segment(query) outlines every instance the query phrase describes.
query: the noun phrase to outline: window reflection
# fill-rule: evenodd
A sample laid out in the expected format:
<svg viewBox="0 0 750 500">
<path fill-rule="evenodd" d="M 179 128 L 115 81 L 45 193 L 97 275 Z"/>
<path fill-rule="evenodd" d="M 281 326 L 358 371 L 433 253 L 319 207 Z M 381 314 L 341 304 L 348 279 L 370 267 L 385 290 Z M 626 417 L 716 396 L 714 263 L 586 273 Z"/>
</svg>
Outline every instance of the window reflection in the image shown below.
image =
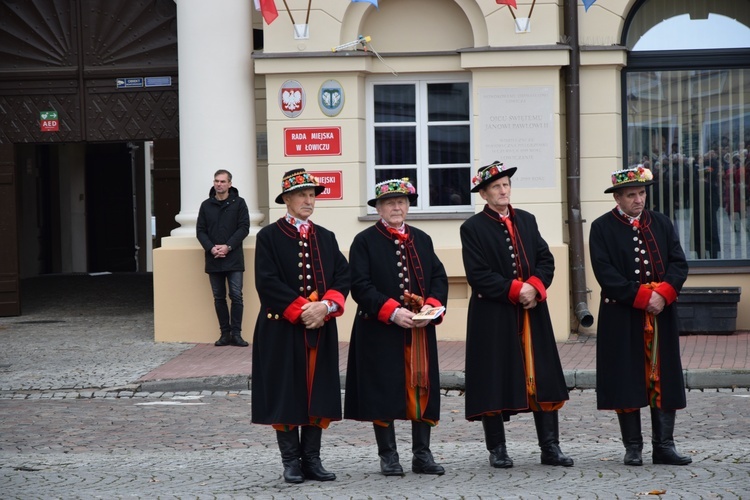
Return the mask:
<svg viewBox="0 0 750 500">
<path fill-rule="evenodd" d="M 649 207 L 663 213 L 673 220 L 683 246 L 689 259 L 750 259 L 750 169 L 750 69 L 733 69 L 728 70 L 699 70 L 632 72 L 626 74 L 627 142 L 626 149 L 628 167 L 641 163 L 651 168 L 657 182 L 649 188 Z"/>
</svg>

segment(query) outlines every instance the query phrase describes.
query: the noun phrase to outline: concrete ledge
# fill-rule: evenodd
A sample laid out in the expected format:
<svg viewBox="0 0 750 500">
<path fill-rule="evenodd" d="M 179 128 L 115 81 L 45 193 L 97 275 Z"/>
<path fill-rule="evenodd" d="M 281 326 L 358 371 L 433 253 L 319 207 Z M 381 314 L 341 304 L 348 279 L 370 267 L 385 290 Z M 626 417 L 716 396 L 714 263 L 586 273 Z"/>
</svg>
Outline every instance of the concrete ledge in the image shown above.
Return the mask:
<svg viewBox="0 0 750 500">
<path fill-rule="evenodd" d="M 250 390 L 250 379 L 249 375 L 230 375 L 209 377 L 168 380 L 143 381 L 135 390 L 144 392 L 173 392 Z M 686 389 L 719 389 L 750 388 L 750 370 L 693 369 L 684 371 Z M 596 371 L 592 369 L 586 370 L 564 370 L 565 383 L 569 390 L 596 389 Z M 440 373 L 440 389 L 465 391 L 465 371 L 444 371 Z M 342 372 L 340 380 L 342 391 L 345 387 L 346 374 Z"/>
<path fill-rule="evenodd" d="M 462 391 L 465 390 L 465 371 L 445 371 L 440 373 L 440 385 L 442 390 L 458 390 Z"/>
<path fill-rule="evenodd" d="M 243 375 L 215 376 L 210 377 L 164 380 L 145 381 L 140 384 L 139 390 L 146 392 L 187 392 L 208 390 L 211 391 L 220 391 L 225 390 L 229 391 L 249 389 L 249 378 L 247 374 Z"/>
<path fill-rule="evenodd" d="M 685 377 L 686 387 L 690 389 L 708 389 L 731 388 L 746 388 L 750 387 L 750 370 L 734 370 L 712 369 L 693 369 L 689 370 L 685 370 Z"/>
</svg>

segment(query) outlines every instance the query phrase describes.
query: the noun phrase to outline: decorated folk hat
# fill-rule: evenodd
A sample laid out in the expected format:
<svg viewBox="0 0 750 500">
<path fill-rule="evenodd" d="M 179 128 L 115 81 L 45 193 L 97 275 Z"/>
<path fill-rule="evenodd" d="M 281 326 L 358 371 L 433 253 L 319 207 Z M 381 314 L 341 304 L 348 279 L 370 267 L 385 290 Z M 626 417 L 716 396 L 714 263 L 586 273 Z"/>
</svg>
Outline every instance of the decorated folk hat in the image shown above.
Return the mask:
<svg viewBox="0 0 750 500">
<path fill-rule="evenodd" d="M 375 197 L 367 202 L 369 206 L 375 207 L 378 200 L 402 196 L 408 197 L 410 203 L 414 202 L 418 196 L 414 187 L 406 177 L 402 179 L 392 179 L 380 182 L 375 185 Z"/>
<path fill-rule="evenodd" d="M 612 185 L 603 192 L 607 193 L 611 193 L 621 188 L 637 186 L 647 186 L 652 184 L 655 182 L 651 170 L 640 164 L 635 167 L 616 171 L 612 173 L 611 177 Z"/>
<path fill-rule="evenodd" d="M 517 169 L 516 167 L 506 167 L 500 162 L 496 160 L 492 163 L 479 169 L 477 173 L 472 179 L 472 187 L 471 192 L 478 192 L 479 190 L 484 188 L 492 182 L 504 176 L 511 177 L 513 176 Z"/>
<path fill-rule="evenodd" d="M 314 188 L 316 196 L 320 194 L 325 190 L 325 186 L 320 184 L 317 178 L 310 173 L 306 172 L 303 168 L 287 171 L 284 175 L 281 184 L 282 188 L 282 192 L 276 197 L 275 202 L 280 204 L 284 203 L 283 199 L 283 195 L 295 190 L 305 188 Z"/>
</svg>

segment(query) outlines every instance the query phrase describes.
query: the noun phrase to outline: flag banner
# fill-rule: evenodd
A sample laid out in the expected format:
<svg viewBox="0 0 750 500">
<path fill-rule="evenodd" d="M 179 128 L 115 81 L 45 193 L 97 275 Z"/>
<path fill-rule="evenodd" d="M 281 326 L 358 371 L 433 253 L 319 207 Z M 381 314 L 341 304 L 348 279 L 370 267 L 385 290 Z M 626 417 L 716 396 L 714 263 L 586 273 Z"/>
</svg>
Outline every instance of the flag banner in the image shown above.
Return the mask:
<svg viewBox="0 0 750 500">
<path fill-rule="evenodd" d="M 496 3 L 499 4 L 503 5 L 503 4 L 517 9 L 517 5 L 516 0 L 496 0 Z"/>
<path fill-rule="evenodd" d="M 372 4 L 375 8 L 379 9 L 378 2 L 378 0 L 352 0 L 353 3 L 357 3 L 360 2 L 364 3 L 368 3 Z"/>
<path fill-rule="evenodd" d="M 585 11 L 589 11 L 587 10 L 594 4 L 596 0 L 582 0 L 585 8 Z"/>
<path fill-rule="evenodd" d="M 260 11 L 266 23 L 270 25 L 278 16 L 278 11 L 275 4 L 274 0 L 255 0 L 255 5 L 256 9 Z"/>
</svg>

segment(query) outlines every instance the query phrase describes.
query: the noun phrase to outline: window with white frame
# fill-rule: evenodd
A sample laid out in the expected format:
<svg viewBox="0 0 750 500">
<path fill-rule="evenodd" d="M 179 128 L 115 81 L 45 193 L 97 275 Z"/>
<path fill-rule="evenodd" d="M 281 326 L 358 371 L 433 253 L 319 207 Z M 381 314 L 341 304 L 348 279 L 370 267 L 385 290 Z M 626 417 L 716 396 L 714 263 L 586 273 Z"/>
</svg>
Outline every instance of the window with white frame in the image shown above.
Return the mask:
<svg viewBox="0 0 750 500">
<path fill-rule="evenodd" d="M 401 77 L 397 80 L 373 79 L 368 82 L 368 198 L 374 195 L 374 184 L 385 180 L 407 178 L 413 183 L 419 196 L 413 205 L 412 212 L 469 212 L 473 210 L 470 187 L 472 160 L 471 105 L 471 85 L 467 78 L 434 78 L 414 79 Z"/>
</svg>

